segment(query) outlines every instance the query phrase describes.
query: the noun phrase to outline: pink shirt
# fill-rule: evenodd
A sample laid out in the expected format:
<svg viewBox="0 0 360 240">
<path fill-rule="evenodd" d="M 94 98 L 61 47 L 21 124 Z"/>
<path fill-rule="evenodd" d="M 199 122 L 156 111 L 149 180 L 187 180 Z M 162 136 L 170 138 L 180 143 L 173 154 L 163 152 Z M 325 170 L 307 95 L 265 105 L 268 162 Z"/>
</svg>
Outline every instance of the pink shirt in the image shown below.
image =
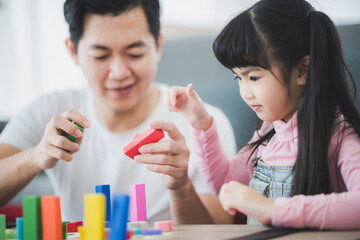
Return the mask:
<svg viewBox="0 0 360 240">
<path fill-rule="evenodd" d="M 338 166 L 348 192 L 325 194 L 320 194 L 311 196 L 297 195 L 289 198 L 283 197 L 275 200 L 275 209 L 272 218 L 272 225 L 302 228 L 339 229 L 345 229 L 360 228 L 360 138 L 352 128 L 348 128 L 345 132 L 343 141 L 339 153 Z M 213 193 L 218 195 L 222 184 L 234 180 L 247 185 L 252 178 L 253 170 L 251 162 L 247 163 L 251 151 L 241 150 L 231 161 L 223 151 L 218 139 L 216 124 L 214 122 L 208 131 L 203 131 L 193 128 L 193 136 L 195 144 L 194 148 L 196 153 L 202 160 L 200 164 L 200 168 L 205 178 L 208 182 Z M 259 146 L 257 156 L 261 156 L 263 161 L 270 165 L 293 166 L 296 160 L 298 147 L 297 114 L 296 113 L 288 123 L 281 121 L 282 120 L 273 122 L 276 133 L 266 146 Z M 329 155 L 334 151 L 337 143 L 337 137 L 341 129 L 337 127 L 331 140 L 329 148 Z M 260 136 L 264 134 L 272 123 L 264 122 L 259 132 Z M 256 131 L 251 141 L 258 139 L 258 134 Z M 333 175 L 332 181 L 336 181 L 335 176 Z"/>
</svg>

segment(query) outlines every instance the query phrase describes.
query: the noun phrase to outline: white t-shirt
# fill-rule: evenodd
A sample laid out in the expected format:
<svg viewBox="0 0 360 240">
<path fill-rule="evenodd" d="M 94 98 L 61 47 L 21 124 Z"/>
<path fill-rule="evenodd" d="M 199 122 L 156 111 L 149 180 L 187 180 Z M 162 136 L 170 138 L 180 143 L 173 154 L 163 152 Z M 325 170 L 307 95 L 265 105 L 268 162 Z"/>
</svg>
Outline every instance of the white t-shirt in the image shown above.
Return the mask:
<svg viewBox="0 0 360 240">
<path fill-rule="evenodd" d="M 69 109 L 74 109 L 88 118 L 91 124 L 90 128 L 85 130 L 80 150 L 74 154 L 71 162 L 60 161 L 51 169 L 45 170 L 54 189 L 55 194 L 61 197 L 62 220 L 67 221 L 77 221 L 83 219 L 83 198 L 86 193 L 94 193 L 96 185 L 110 184 L 111 194 L 118 193 L 129 193 L 129 185 L 145 183 L 148 221 L 151 222 L 170 219 L 169 203 L 170 199 L 167 189 L 163 186 L 162 174 L 151 172 L 142 164 L 137 163 L 123 153 L 123 148 L 132 141 L 134 132 L 143 132 L 148 129 L 150 120 L 164 120 L 173 122 L 184 136 L 191 152 L 189 161 L 188 174 L 199 194 L 211 192 L 199 172 L 195 154 L 191 151 L 192 145 L 189 133 L 190 129 L 188 123 L 184 121 L 180 114 L 168 111 L 165 102 L 166 93 L 169 87 L 162 84 L 156 84 L 161 93 L 160 101 L 153 112 L 145 121 L 135 128 L 123 133 L 115 133 L 110 131 L 101 124 L 95 112 L 93 94 L 89 88 L 50 93 L 36 100 L 11 120 L 4 130 L 0 138 L 0 142 L 8 144 L 18 149 L 23 150 L 33 147 L 39 143 L 43 135 L 46 125 L 53 116 L 61 114 Z M 223 146 L 230 157 L 236 154 L 235 140 L 231 125 L 229 121 L 220 109 L 207 105 L 209 111 L 218 124 L 220 137 Z"/>
</svg>

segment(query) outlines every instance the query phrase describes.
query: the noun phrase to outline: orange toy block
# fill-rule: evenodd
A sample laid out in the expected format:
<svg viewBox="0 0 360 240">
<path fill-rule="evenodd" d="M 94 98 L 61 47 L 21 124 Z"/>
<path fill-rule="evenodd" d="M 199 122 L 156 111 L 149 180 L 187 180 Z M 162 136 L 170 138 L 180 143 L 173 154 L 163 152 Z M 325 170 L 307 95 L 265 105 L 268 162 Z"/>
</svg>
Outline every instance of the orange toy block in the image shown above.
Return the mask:
<svg viewBox="0 0 360 240">
<path fill-rule="evenodd" d="M 61 217 L 60 202 L 60 198 L 56 196 L 42 196 L 41 200 L 42 222 L 43 239 L 62 240 L 62 224 Z"/>
<path fill-rule="evenodd" d="M 149 129 L 132 141 L 131 143 L 124 147 L 124 153 L 128 156 L 133 159 L 134 157 L 135 156 L 141 154 L 138 150 L 140 147 L 146 144 L 156 142 L 160 140 L 164 137 L 164 133 L 163 130 L 153 129 L 154 128 L 149 128 Z"/>
</svg>

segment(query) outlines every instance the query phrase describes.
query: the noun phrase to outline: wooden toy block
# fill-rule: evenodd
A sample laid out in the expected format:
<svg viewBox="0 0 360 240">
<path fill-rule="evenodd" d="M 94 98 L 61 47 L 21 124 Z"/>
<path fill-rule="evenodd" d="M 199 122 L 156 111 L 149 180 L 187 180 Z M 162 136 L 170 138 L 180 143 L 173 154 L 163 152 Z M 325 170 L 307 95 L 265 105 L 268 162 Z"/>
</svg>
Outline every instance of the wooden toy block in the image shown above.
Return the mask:
<svg viewBox="0 0 360 240">
<path fill-rule="evenodd" d="M 160 235 L 162 234 L 162 230 L 160 229 L 145 229 L 144 228 L 143 233 L 144 236 L 149 235 Z"/>
<path fill-rule="evenodd" d="M 72 222 L 66 223 L 66 232 L 73 233 L 71 232 L 76 232 L 78 231 L 78 227 L 83 225 L 83 222 L 82 221 L 78 221 L 76 222 Z"/>
<path fill-rule="evenodd" d="M 105 221 L 105 226 L 106 228 L 110 228 L 110 226 L 111 222 L 109 221 Z"/>
<path fill-rule="evenodd" d="M 148 228 L 148 223 L 145 221 L 140 221 L 136 222 L 127 222 L 127 228 L 130 229 L 143 229 Z"/>
<path fill-rule="evenodd" d="M 85 236 L 86 232 L 86 228 L 83 226 L 79 226 L 78 228 L 79 238 L 81 240 L 85 240 L 86 238 L 86 234 Z"/>
<path fill-rule="evenodd" d="M 129 204 L 129 196 L 124 194 L 116 194 L 113 199 L 113 219 L 111 223 L 111 229 L 109 239 L 110 240 L 126 239 L 126 226 L 128 214 Z"/>
<path fill-rule="evenodd" d="M 27 196 L 23 197 L 23 216 L 24 240 L 41 240 L 42 238 L 42 231 L 41 210 L 41 200 L 40 196 Z"/>
<path fill-rule="evenodd" d="M 97 193 L 101 193 L 105 195 L 106 201 L 106 216 L 105 220 L 107 221 L 111 221 L 111 204 L 110 189 L 110 185 L 99 185 L 95 186 L 95 192 Z"/>
<path fill-rule="evenodd" d="M 6 238 L 6 216 L 2 214 L 0 216 L 0 239 L 4 239 L 5 240 Z"/>
<path fill-rule="evenodd" d="M 133 159 L 134 157 L 135 156 L 141 154 L 138 150 L 140 147 L 146 144 L 156 142 L 160 140 L 164 137 L 164 133 L 163 130 L 153 129 L 154 128 L 150 128 L 147 130 L 142 134 L 136 138 L 130 143 L 126 146 L 124 148 L 124 153 L 128 156 Z"/>
<path fill-rule="evenodd" d="M 66 239 L 67 237 L 66 224 L 71 222 L 67 221 L 63 221 L 62 224 L 62 233 L 63 239 Z"/>
<path fill-rule="evenodd" d="M 130 197 L 131 217 L 131 221 L 134 222 L 143 221 L 147 221 L 146 201 L 145 190 L 145 184 L 132 184 L 129 186 L 130 190 Z"/>
<path fill-rule="evenodd" d="M 41 197 L 42 219 L 42 233 L 43 239 L 62 240 L 62 224 L 61 217 L 60 202 L 60 198 L 56 196 L 43 196 Z"/>
<path fill-rule="evenodd" d="M 17 234 L 16 230 L 10 229 L 6 229 L 6 239 L 17 239 Z M 1 237 L 0 239 L 2 239 Z"/>
<path fill-rule="evenodd" d="M 126 231 L 126 239 L 130 239 L 134 236 L 134 232 L 132 231 Z"/>
<path fill-rule="evenodd" d="M 78 138 L 75 137 L 69 134 L 68 137 L 68 139 L 72 141 L 72 142 L 76 142 Z M 74 123 L 78 128 L 82 133 L 83 131 L 83 127 L 76 123 Z"/>
<path fill-rule="evenodd" d="M 163 233 L 164 232 L 169 232 L 173 230 L 173 224 L 171 220 L 167 220 L 169 221 L 159 221 L 154 223 L 154 228 L 161 229 Z"/>
<path fill-rule="evenodd" d="M 17 238 L 18 240 L 22 240 L 24 239 L 23 224 L 23 218 L 21 217 L 17 218 L 16 217 L 16 222 Z"/>
<path fill-rule="evenodd" d="M 104 225 L 105 217 L 105 196 L 102 194 L 86 194 L 84 197 L 84 208 L 85 218 L 86 230 L 85 234 L 87 240 L 104 240 L 105 236 L 104 233 L 105 223 Z"/>
</svg>

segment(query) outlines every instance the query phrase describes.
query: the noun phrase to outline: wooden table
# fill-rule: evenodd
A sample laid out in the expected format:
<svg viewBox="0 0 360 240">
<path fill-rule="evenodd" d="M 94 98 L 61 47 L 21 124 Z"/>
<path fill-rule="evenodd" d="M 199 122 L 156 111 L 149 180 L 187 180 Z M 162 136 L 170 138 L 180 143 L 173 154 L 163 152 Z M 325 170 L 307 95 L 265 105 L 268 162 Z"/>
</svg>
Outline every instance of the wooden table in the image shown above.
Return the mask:
<svg viewBox="0 0 360 240">
<path fill-rule="evenodd" d="M 270 229 L 269 227 L 261 226 L 239 225 L 179 225 L 174 227 L 174 231 L 164 234 L 170 239 L 188 239 L 192 239 L 196 240 L 203 239 L 210 240 L 229 239 L 244 236 L 266 230 Z M 299 239 L 303 240 L 316 239 L 324 239 L 328 240 L 337 239 L 345 240 L 348 239 L 360 239 L 360 228 L 359 230 L 349 231 L 303 231 L 284 236 L 276 239 Z"/>
<path fill-rule="evenodd" d="M 131 239 L 138 240 L 154 239 L 163 240 L 167 239 L 186 240 L 209 240 L 232 239 L 241 237 L 252 234 L 271 229 L 271 228 L 263 226 L 237 225 L 178 225 L 174 226 L 174 230 L 170 232 L 164 233 L 160 236 L 136 236 Z M 360 240 L 360 228 L 359 230 L 347 231 L 303 231 L 277 238 L 272 238 L 275 239 L 306 240 L 316 239 L 335 240 L 341 239 L 342 240 Z M 69 233 L 67 239 L 70 240 L 77 240 L 79 236 L 78 233 Z"/>
</svg>

